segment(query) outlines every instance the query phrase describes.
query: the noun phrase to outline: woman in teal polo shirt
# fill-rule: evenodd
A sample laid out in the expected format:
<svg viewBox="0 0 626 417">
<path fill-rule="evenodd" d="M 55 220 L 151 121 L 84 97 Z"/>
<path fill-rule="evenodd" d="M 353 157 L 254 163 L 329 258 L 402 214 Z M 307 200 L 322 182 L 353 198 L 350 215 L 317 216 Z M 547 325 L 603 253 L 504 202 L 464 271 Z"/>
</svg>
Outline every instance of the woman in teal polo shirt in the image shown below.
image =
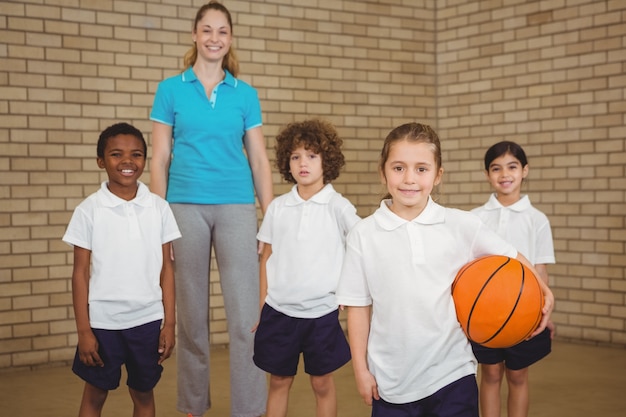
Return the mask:
<svg viewBox="0 0 626 417">
<path fill-rule="evenodd" d="M 150 117 L 153 122 L 152 141 L 151 190 L 169 200 L 183 237 L 174 245 L 178 323 L 178 409 L 192 416 L 201 416 L 211 405 L 209 390 L 209 348 L 210 252 L 214 244 L 228 324 L 230 351 L 231 386 L 231 415 L 241 417 L 259 416 L 265 412 L 266 388 L 265 374 L 252 363 L 253 335 L 251 330 L 257 321 L 259 292 L 255 190 L 263 213 L 273 197 L 271 171 L 263 135 L 260 104 L 256 90 L 237 78 L 238 64 L 232 48 L 232 19 L 227 9 L 219 3 L 212 1 L 198 9 L 192 32 L 193 47 L 185 57 L 185 71 L 161 82 L 158 87 Z"/>
</svg>

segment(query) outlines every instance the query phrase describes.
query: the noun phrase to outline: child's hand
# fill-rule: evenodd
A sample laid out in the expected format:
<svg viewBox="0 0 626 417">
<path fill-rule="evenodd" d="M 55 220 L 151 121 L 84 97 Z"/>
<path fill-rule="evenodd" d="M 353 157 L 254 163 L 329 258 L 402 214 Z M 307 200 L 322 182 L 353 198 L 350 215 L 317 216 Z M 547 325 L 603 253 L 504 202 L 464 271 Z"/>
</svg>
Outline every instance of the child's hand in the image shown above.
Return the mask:
<svg viewBox="0 0 626 417">
<path fill-rule="evenodd" d="M 375 379 L 373 375 L 367 369 L 357 374 L 355 371 L 355 377 L 358 391 L 361 396 L 366 404 L 370 406 L 372 405 L 374 399 L 379 400 L 380 398 L 378 393 L 377 384 Z"/>
<path fill-rule="evenodd" d="M 79 333 L 78 340 L 78 348 L 79 358 L 81 362 L 88 366 L 92 366 L 103 367 L 104 364 L 98 352 L 99 345 L 97 340 L 95 336 L 91 330 L 90 330 L 83 333 Z"/>
<path fill-rule="evenodd" d="M 256 332 L 257 328 L 258 330 L 259 322 L 255 322 L 257 323 L 251 328 L 251 333 L 252 333 Z"/>
<path fill-rule="evenodd" d="M 159 340 L 159 345 L 158 350 L 159 356 L 158 365 L 162 364 L 166 359 L 170 357 L 172 352 L 175 345 L 175 332 L 173 326 L 164 326 L 161 330 Z"/>
<path fill-rule="evenodd" d="M 554 333 L 554 326 L 550 319 L 551 313 L 554 307 L 554 297 L 552 291 L 548 287 L 542 280 L 538 280 L 538 281 L 543 289 L 544 295 L 544 305 L 542 311 L 542 318 L 540 323 L 536 330 L 533 332 L 529 338 L 531 338 L 539 334 L 544 331 L 547 326 L 551 332 L 551 337 Z"/>
</svg>

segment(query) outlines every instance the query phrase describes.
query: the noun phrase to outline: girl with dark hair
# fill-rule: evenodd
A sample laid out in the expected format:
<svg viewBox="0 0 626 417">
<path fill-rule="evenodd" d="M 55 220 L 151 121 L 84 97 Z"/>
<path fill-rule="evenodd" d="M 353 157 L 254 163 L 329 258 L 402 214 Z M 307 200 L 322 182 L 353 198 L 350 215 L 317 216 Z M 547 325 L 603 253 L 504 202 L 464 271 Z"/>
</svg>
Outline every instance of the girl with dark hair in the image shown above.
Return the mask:
<svg viewBox="0 0 626 417">
<path fill-rule="evenodd" d="M 483 221 L 486 225 L 511 244 L 531 262 L 539 273 L 538 277 L 547 284 L 548 280 L 547 264 L 555 263 L 552 235 L 549 221 L 545 214 L 533 207 L 527 195 L 521 195 L 521 188 L 529 173 L 528 160 L 522 147 L 515 142 L 504 141 L 495 144 L 487 150 L 484 158 L 485 174 L 494 192 L 484 205 L 473 210 Z M 471 345 L 481 367 L 480 394 L 480 406 L 483 417 L 499 417 L 501 408 L 500 399 L 501 384 L 505 375 L 508 383 L 508 417 L 527 417 L 529 407 L 529 366 L 549 354 L 551 350 L 551 339 L 555 330 L 552 322 L 548 322 L 547 329 L 540 334 L 515 346 L 504 349 L 492 349 L 475 344 Z"/>
</svg>

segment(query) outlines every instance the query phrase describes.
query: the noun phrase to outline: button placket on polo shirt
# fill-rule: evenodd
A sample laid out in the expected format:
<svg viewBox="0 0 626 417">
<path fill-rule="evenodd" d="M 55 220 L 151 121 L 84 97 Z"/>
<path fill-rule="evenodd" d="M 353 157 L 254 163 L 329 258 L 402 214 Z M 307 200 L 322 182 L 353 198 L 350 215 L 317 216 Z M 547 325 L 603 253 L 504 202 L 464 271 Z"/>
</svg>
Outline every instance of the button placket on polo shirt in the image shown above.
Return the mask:
<svg viewBox="0 0 626 417">
<path fill-rule="evenodd" d="M 138 217 L 136 213 L 134 205 L 130 203 L 125 203 L 124 208 L 126 216 L 128 223 L 128 235 L 131 240 L 140 239 L 140 229 L 139 224 Z"/>
</svg>

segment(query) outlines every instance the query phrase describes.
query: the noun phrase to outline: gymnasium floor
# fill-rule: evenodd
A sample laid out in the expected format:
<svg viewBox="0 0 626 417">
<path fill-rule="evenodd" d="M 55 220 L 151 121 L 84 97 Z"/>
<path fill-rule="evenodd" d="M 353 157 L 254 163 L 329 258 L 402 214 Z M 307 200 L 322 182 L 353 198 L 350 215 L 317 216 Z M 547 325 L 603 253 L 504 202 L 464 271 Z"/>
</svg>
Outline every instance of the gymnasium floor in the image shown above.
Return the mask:
<svg viewBox="0 0 626 417">
<path fill-rule="evenodd" d="M 531 417 L 626 417 L 626 349 L 590 346 L 556 341 L 553 346 L 552 354 L 531 368 Z M 31 371 L 0 371 L 0 416 L 13 416 L 63 417 L 76 415 L 82 390 L 82 382 L 73 375 L 69 367 L 58 367 Z M 205 416 L 228 417 L 228 351 L 224 349 L 212 349 L 213 380 L 212 395 L 213 407 Z M 340 417 L 369 416 L 369 408 L 363 404 L 356 391 L 350 363 L 336 373 Z M 164 376 L 155 390 L 157 402 L 157 417 L 183 416 L 175 410 L 175 358 L 170 358 L 165 364 Z M 300 371 L 292 389 L 289 416 L 298 417 L 314 417 L 314 400 L 305 374 Z M 124 385 L 110 394 L 103 412 L 103 417 L 132 416 L 131 403 Z"/>
</svg>

